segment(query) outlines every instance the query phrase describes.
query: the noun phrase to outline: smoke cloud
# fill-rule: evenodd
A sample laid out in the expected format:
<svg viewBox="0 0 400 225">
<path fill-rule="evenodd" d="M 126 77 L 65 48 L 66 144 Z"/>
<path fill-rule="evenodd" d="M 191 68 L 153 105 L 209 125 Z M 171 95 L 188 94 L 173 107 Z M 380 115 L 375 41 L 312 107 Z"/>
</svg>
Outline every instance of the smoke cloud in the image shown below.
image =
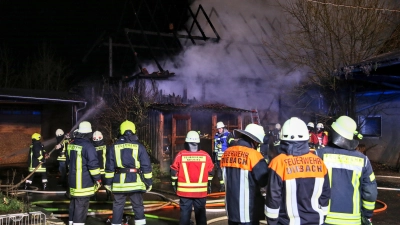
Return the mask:
<svg viewBox="0 0 400 225">
<path fill-rule="evenodd" d="M 184 52 L 173 60 L 179 67 L 175 68 L 173 62 L 164 62 L 164 68 L 176 74 L 174 78 L 159 83 L 159 88 L 168 94 L 182 95 L 184 88 L 188 89 L 188 98 L 202 99 L 203 95 L 206 102 L 219 102 L 234 107 L 249 109 L 253 108 L 277 110 L 279 95 L 284 94 L 286 90 L 299 82 L 304 75 L 301 71 L 290 71 L 284 68 L 278 68 L 273 62 L 271 51 L 263 43 L 272 37 L 272 33 L 277 33 L 282 25 L 281 13 L 275 5 L 275 1 L 257 0 L 198 0 L 192 4 L 192 9 L 195 13 L 200 3 L 205 10 L 221 39 L 218 43 L 211 41 L 204 42 L 196 40 L 197 45 L 193 45 L 189 40 L 182 39 L 182 44 L 186 46 Z M 201 12 L 197 18 L 206 36 L 213 38 L 217 37 Z M 195 24 L 192 35 L 202 36 Z M 155 66 L 148 65 L 149 70 L 157 70 Z M 186 26 L 190 27 L 193 20 Z M 186 35 L 186 31 L 180 33 Z"/>
</svg>

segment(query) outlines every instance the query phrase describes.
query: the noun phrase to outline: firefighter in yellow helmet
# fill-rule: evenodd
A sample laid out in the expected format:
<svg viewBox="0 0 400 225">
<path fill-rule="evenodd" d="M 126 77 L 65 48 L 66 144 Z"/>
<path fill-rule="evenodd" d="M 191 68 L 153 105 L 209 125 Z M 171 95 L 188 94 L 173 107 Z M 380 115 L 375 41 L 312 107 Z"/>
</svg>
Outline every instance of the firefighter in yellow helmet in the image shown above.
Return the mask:
<svg viewBox="0 0 400 225">
<path fill-rule="evenodd" d="M 180 151 L 177 155 L 171 167 L 171 175 L 173 187 L 180 199 L 180 225 L 185 225 L 190 224 L 190 220 L 192 208 L 194 208 L 196 224 L 201 225 L 207 225 L 205 204 L 206 206 L 207 188 L 207 184 L 213 179 L 213 163 L 211 158 L 208 153 L 200 149 L 200 140 L 199 133 L 195 131 L 189 131 L 186 136 L 184 145 L 185 149 Z"/>
<path fill-rule="evenodd" d="M 32 143 L 30 146 L 29 154 L 28 159 L 29 172 L 33 172 L 38 165 L 42 162 L 42 163 L 34 173 L 26 180 L 25 185 L 25 189 L 28 190 L 34 179 L 36 173 L 40 173 L 42 178 L 42 182 L 43 190 L 46 190 L 47 186 L 47 173 L 46 166 L 45 162 L 48 157 L 45 150 L 43 145 L 40 140 L 42 136 L 38 133 L 34 133 L 31 138 L 32 138 Z"/>
<path fill-rule="evenodd" d="M 68 178 L 71 198 L 69 208 L 69 224 L 84 224 L 86 220 L 89 204 L 90 197 L 94 196 L 95 192 L 101 187 L 101 181 L 100 170 L 95 147 L 92 145 L 92 128 L 90 122 L 86 121 L 82 121 L 79 125 L 78 130 L 76 131 L 74 139 L 72 143 L 68 144 L 67 149 L 67 162 L 69 170 Z"/>
<path fill-rule="evenodd" d="M 367 156 L 356 150 L 359 142 L 357 139 L 363 138 L 356 132 L 357 126 L 356 122 L 351 118 L 347 116 L 340 116 L 331 126 L 332 130 L 328 138 L 328 146 L 317 150 L 316 154 L 322 158 L 328 169 L 331 182 L 331 196 L 330 205 L 325 224 L 333 224 L 337 225 L 346 224 L 371 224 L 371 219 L 375 206 L 375 202 L 377 198 L 377 185 L 374 173 L 370 162 Z"/>
<path fill-rule="evenodd" d="M 152 168 L 150 158 L 145 148 L 138 140 L 136 133 L 136 125 L 128 119 L 120 124 L 120 136 L 115 144 L 111 145 L 106 158 L 105 172 L 106 180 L 105 188 L 112 191 L 114 195 L 113 210 L 112 224 L 121 224 L 123 215 L 126 198 L 129 198 L 135 215 L 134 217 L 136 225 L 146 224 L 143 201 L 143 193 L 151 191 L 152 185 Z"/>
</svg>

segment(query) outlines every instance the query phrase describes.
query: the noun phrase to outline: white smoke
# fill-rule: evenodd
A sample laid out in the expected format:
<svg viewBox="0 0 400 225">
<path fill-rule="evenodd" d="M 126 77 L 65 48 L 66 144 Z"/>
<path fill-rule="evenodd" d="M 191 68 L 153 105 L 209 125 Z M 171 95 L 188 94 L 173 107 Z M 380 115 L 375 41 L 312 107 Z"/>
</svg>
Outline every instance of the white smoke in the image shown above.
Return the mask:
<svg viewBox="0 0 400 225">
<path fill-rule="evenodd" d="M 283 21 L 279 17 L 280 13 L 274 5 L 265 0 L 198 0 L 191 5 L 195 14 L 199 5 L 202 5 L 219 35 L 222 39 L 217 43 L 210 41 L 205 42 L 196 40 L 197 45 L 192 45 L 190 40 L 181 40 L 186 47 L 184 52 L 174 60 L 180 67 L 174 68 L 173 62 L 165 62 L 163 67 L 176 74 L 174 78 L 169 80 L 160 82 L 159 87 L 167 94 L 182 94 L 184 88 L 188 89 L 188 98 L 202 98 L 204 84 L 205 101 L 212 102 L 219 102 L 230 106 L 248 109 L 252 108 L 265 109 L 277 108 L 279 95 L 284 93 L 286 89 L 299 82 L 304 74 L 299 71 L 290 71 L 286 68 L 278 68 L 273 62 L 270 50 L 264 44 L 265 40 L 272 38 L 272 33 L 278 33 Z M 197 19 L 206 36 L 216 38 L 215 34 L 204 16 L 200 13 Z M 195 24 L 191 35 L 202 36 L 200 31 Z M 150 71 L 158 69 L 146 66 Z M 189 29 L 193 20 L 189 20 L 188 25 Z M 185 36 L 186 32 L 180 31 Z"/>
</svg>

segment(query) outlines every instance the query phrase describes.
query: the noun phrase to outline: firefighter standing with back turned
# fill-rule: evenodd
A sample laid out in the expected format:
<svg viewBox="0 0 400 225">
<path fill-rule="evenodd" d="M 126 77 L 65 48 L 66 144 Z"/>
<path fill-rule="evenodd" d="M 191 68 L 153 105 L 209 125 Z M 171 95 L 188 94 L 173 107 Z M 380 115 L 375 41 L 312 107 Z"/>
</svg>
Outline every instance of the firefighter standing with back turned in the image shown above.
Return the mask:
<svg viewBox="0 0 400 225">
<path fill-rule="evenodd" d="M 73 143 L 70 143 L 67 148 L 67 160 L 69 171 L 69 177 L 70 194 L 71 198 L 69 208 L 69 225 L 84 225 L 86 220 L 89 204 L 90 197 L 94 195 L 101 185 L 101 179 L 99 165 L 95 148 L 91 142 L 92 136 L 92 131 L 91 124 L 87 121 L 83 121 L 79 124 L 79 128 L 75 134 Z"/>
<path fill-rule="evenodd" d="M 32 175 L 31 177 L 26 180 L 25 185 L 25 189 L 28 190 L 33 181 L 34 177 L 36 173 L 40 173 L 42 178 L 43 191 L 44 190 L 46 190 L 47 184 L 47 172 L 45 164 L 45 161 L 48 157 L 41 142 L 40 143 L 41 135 L 38 133 L 34 133 L 32 136 L 32 144 L 30 147 L 29 155 L 28 158 L 29 172 L 31 172 L 41 163 L 39 162 L 43 162 L 38 168 Z"/>
<path fill-rule="evenodd" d="M 331 125 L 332 129 L 329 136 L 328 146 L 317 150 L 317 155 L 322 158 L 328 169 L 331 182 L 331 197 L 329 209 L 325 224 L 343 225 L 348 224 L 367 225 L 372 224 L 371 219 L 375 206 L 375 202 L 377 198 L 377 185 L 374 173 L 370 162 L 367 156 L 354 149 L 358 146 L 358 140 L 354 140 L 354 136 L 358 134 L 358 137 L 362 137 L 356 131 L 357 126 L 355 121 L 351 118 L 347 116 L 341 116 Z"/>
<path fill-rule="evenodd" d="M 329 179 L 327 171 L 323 161 L 317 156 L 310 152 L 308 144 L 309 134 L 306 124 L 297 117 L 292 117 L 283 124 L 280 136 L 280 145 L 282 153 L 276 157 L 269 163 L 269 169 L 268 182 L 265 205 L 265 212 L 268 225 L 312 225 L 323 224 L 327 212 L 330 195 Z"/>
<path fill-rule="evenodd" d="M 261 142 L 262 143 L 265 133 L 262 126 L 255 124 L 248 124 L 244 130 L 234 129 L 234 136 L 239 138 L 235 146 L 229 147 L 224 153 L 221 159 L 221 166 L 226 186 L 226 194 L 225 198 L 228 221 L 228 225 L 259 225 L 259 221 L 264 219 L 264 199 L 261 193 L 260 188 L 267 185 L 267 180 L 268 166 L 264 158 L 261 153 L 256 150 Z"/>
<path fill-rule="evenodd" d="M 185 143 L 185 150 L 181 150 L 177 155 L 171 167 L 171 175 L 173 187 L 176 193 L 180 198 L 180 225 L 189 225 L 192 209 L 193 206 L 195 215 L 197 225 L 207 225 L 205 204 L 206 206 L 207 186 L 211 181 L 213 177 L 213 165 L 212 160 L 207 152 L 200 150 L 200 139 L 199 134 L 195 131 L 189 131 L 186 136 Z"/>
<path fill-rule="evenodd" d="M 112 225 L 121 225 L 126 198 L 129 197 L 134 213 L 135 225 L 142 225 L 146 224 L 143 201 L 143 193 L 151 191 L 152 185 L 152 169 L 150 159 L 145 147 L 139 142 L 136 133 L 136 125 L 132 122 L 127 120 L 120 124 L 120 133 L 121 135 L 115 143 L 110 148 L 107 154 L 106 161 L 105 176 L 106 174 L 106 183 L 105 188 L 112 191 L 114 195 L 113 210 Z"/>
<path fill-rule="evenodd" d="M 105 169 L 106 159 L 107 147 L 104 143 L 103 136 L 101 132 L 100 131 L 97 131 L 93 132 L 93 143 L 96 150 L 99 162 L 100 170 L 101 177 L 102 183 L 105 183 Z M 110 191 L 106 189 L 107 200 L 111 200 L 111 191 Z"/>
<path fill-rule="evenodd" d="M 222 175 L 222 171 L 220 166 L 220 162 L 222 154 L 223 154 L 228 147 L 229 143 L 230 133 L 225 127 L 224 123 L 222 122 L 218 122 L 216 126 L 217 130 L 217 132 L 214 137 L 214 148 L 213 157 L 219 180 L 220 184 L 220 192 L 224 192 L 225 190 L 225 186 L 224 181 Z M 211 190 L 208 191 L 211 192 Z"/>
<path fill-rule="evenodd" d="M 67 181 L 66 176 L 67 172 L 66 157 L 66 151 L 69 141 L 69 139 L 62 129 L 57 129 L 55 133 L 56 135 L 56 140 L 57 146 L 56 144 L 55 149 L 59 151 L 59 156 L 58 154 L 57 160 L 59 164 L 59 169 L 60 175 L 59 186 L 67 187 Z"/>
</svg>

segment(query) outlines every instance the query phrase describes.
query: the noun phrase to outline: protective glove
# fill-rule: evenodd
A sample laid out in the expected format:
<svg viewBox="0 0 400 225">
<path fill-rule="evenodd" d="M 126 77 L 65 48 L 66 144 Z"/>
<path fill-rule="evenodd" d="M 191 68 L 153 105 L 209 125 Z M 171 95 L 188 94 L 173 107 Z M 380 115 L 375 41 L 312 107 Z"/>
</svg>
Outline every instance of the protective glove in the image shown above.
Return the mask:
<svg viewBox="0 0 400 225">
<path fill-rule="evenodd" d="M 102 185 L 102 184 L 101 180 L 100 180 L 96 181 L 96 183 L 94 185 L 94 191 L 97 192 L 100 188 Z"/>
<path fill-rule="evenodd" d="M 152 185 L 148 186 L 146 189 L 146 193 L 150 192 L 152 188 Z"/>
<path fill-rule="evenodd" d="M 362 225 L 372 225 L 372 219 L 370 218 L 364 217 L 360 218 L 362 219 Z"/>
<path fill-rule="evenodd" d="M 111 185 L 104 185 L 105 189 L 111 192 L 112 190 Z"/>
<path fill-rule="evenodd" d="M 222 144 L 217 144 L 216 147 L 218 149 L 222 149 Z"/>
<path fill-rule="evenodd" d="M 172 186 L 175 194 L 177 191 L 177 182 L 176 181 L 172 181 Z"/>
</svg>

